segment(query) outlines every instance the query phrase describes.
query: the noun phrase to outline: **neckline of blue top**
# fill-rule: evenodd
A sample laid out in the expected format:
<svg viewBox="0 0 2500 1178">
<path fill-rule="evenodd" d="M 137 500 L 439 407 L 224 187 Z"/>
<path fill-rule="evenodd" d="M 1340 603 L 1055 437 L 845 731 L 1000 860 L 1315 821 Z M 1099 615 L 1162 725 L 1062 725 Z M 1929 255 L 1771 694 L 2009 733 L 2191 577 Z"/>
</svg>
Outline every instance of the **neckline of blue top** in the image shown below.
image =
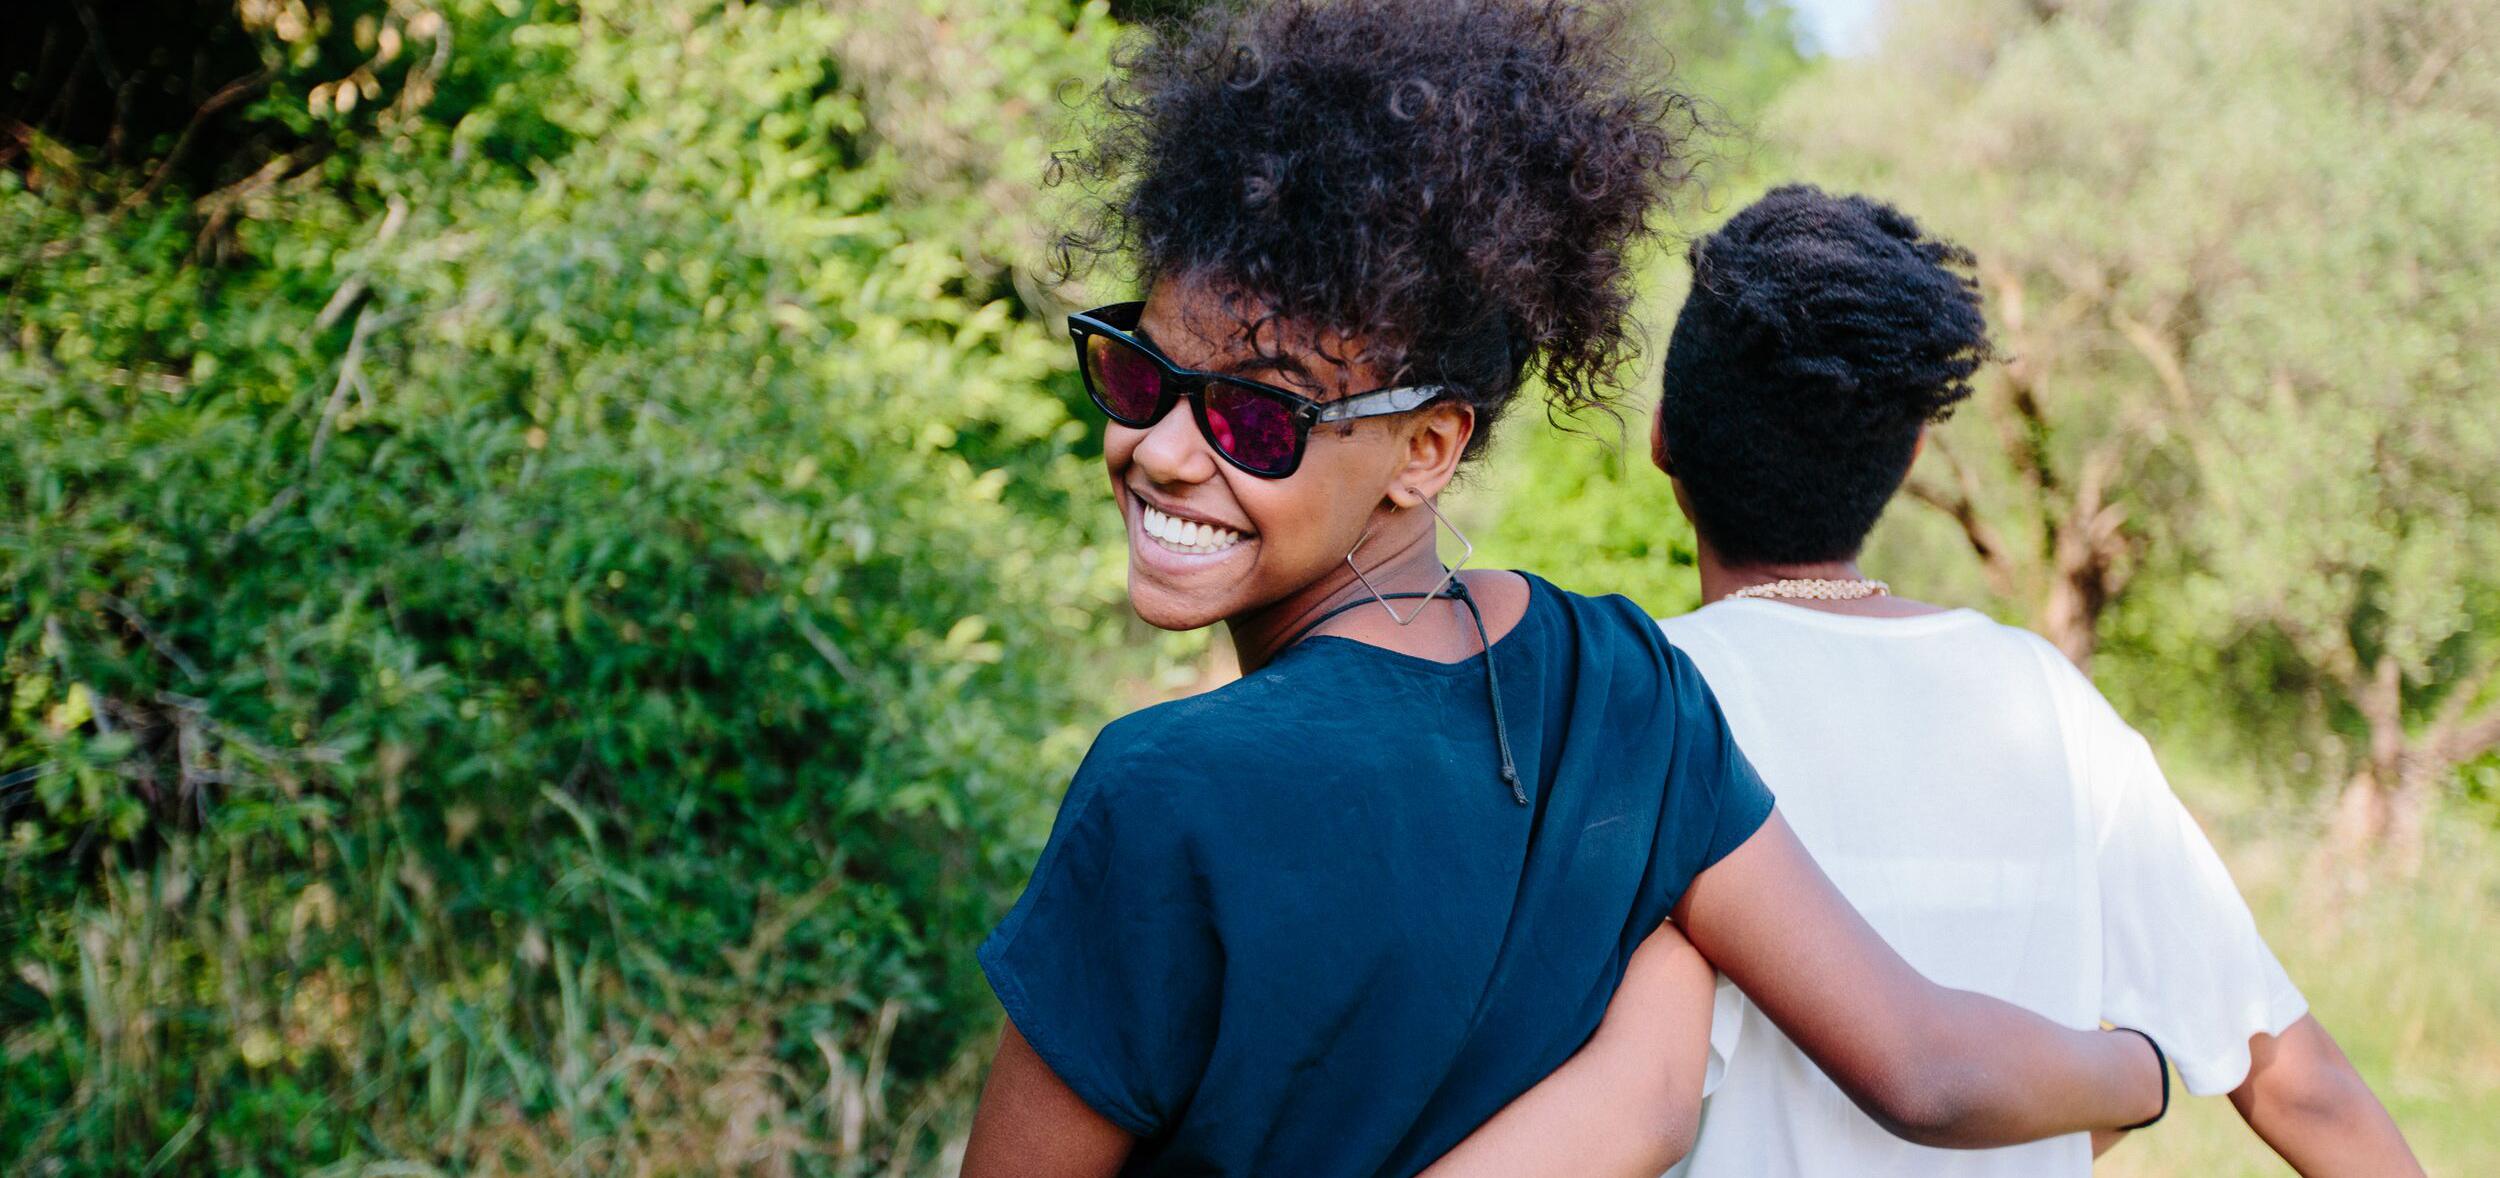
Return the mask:
<svg viewBox="0 0 2500 1178">
<path fill-rule="evenodd" d="M 1332 638 L 1421 665 L 1457 671 L 1481 658 L 1485 670 L 1491 714 L 1499 756 L 1498 777 L 1507 786 L 1516 804 L 1525 807 L 1529 804 L 1511 746 L 1500 687 L 1498 665 L 1480 607 L 1466 583 L 1451 576 L 1442 587 L 1428 592 L 1379 593 L 1335 606 L 1294 632 L 1280 647 L 1280 655 L 1306 642 Z M 1453 664 L 1424 658 L 1379 645 L 1333 635 L 1312 635 L 1312 631 L 1334 618 L 1358 608 L 1395 599 L 1425 599 L 1447 598 L 1463 604 L 1479 637 L 1481 651 Z M 1531 600 L 1519 623 L 1504 635 L 1505 642 L 1527 623 L 1537 604 L 1534 578 L 1527 578 Z"/>
</svg>

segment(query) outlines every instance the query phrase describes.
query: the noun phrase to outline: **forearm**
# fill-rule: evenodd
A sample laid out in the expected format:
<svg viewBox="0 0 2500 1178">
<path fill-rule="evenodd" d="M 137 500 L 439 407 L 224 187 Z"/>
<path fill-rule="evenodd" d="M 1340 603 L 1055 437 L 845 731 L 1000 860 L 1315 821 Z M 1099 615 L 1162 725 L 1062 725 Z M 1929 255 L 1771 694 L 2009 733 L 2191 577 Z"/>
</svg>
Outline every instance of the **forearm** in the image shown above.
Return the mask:
<svg viewBox="0 0 2500 1178">
<path fill-rule="evenodd" d="M 2163 1088 L 2152 1050 L 2138 1035 L 2074 1030 L 1983 995 L 1945 989 L 1924 978 L 1893 952 L 1833 887 L 1776 813 L 1752 839 L 1697 877 L 1679 907 L 1678 920 L 1696 945 L 1868 1114 L 1895 1134 L 1923 1144 L 1967 1148 L 1994 1147 L 2069 1133 L 2128 1126 L 2154 1116 Z"/>
<path fill-rule="evenodd" d="M 1714 979 L 1710 968 L 1671 926 L 1652 936 L 1635 954 L 1597 1032 L 1573 1057 L 1424 1172 L 1425 1178 L 1534 1178 L 1539 1175 L 1652 1178 L 1681 1158 L 1692 1140 L 1707 1060 L 1710 1010 Z"/>
<path fill-rule="evenodd" d="M 1928 985 L 1877 997 L 1897 1010 L 1903 1025 L 1921 1027 L 1919 1041 L 1898 1047 L 1912 1062 L 1904 1067 L 1881 1069 L 1861 1082 L 1851 1096 L 1891 1132 L 1920 1144 L 1951 1148 L 1993 1148 L 2079 1132 L 2113 1129 L 2151 1119 L 2162 1109 L 2160 1064 L 2151 1047 L 2138 1034 L 2066 1028 L 2024 1009 L 1984 995 Z"/>
<path fill-rule="evenodd" d="M 2306 1178 L 2347 1175 L 2419 1175 L 2423 1172 L 2393 1120 L 2326 1030 L 2306 1015 L 2281 1035 L 2252 1037 L 2250 1076 L 2230 1097 L 2245 1121 L 2276 1153 Z"/>
</svg>

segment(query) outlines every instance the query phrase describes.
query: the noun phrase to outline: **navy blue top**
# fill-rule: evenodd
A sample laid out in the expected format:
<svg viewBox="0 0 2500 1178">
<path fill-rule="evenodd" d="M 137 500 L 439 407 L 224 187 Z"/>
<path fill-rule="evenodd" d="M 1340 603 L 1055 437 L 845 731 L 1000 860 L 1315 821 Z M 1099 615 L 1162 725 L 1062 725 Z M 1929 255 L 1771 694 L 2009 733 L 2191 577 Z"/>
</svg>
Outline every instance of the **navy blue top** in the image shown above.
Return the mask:
<svg viewBox="0 0 2500 1178">
<path fill-rule="evenodd" d="M 1102 731 L 1073 781 L 1027 890 L 978 955 L 1013 1024 L 1057 1075 L 1096 1111 L 1141 1138 L 1125 1172 L 1134 1175 L 1404 1175 L 1423 1168 L 1568 1058 L 1595 1030 L 1632 950 L 1662 921 L 1694 876 L 1756 832 L 1773 806 L 1696 669 L 1628 599 L 1573 595 L 1532 576 L 1524 618 L 1492 647 L 1528 807 L 1501 784 L 1482 656 L 1445 664 L 1330 635 L 1307 639 L 1231 686 L 1122 717 Z"/>
</svg>

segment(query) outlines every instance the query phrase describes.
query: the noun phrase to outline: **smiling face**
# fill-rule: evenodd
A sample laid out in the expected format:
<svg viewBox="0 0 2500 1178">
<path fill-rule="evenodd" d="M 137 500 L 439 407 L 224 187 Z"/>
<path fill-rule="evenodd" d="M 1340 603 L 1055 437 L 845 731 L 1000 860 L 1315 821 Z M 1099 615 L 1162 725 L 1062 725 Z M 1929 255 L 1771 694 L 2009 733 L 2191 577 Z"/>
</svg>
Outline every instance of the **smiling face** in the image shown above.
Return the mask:
<svg viewBox="0 0 2500 1178">
<path fill-rule="evenodd" d="M 1472 423 L 1464 409 L 1446 405 L 1339 425 L 1314 426 L 1301 466 L 1287 479 L 1267 479 L 1245 473 L 1217 456 L 1186 404 L 1177 406 L 1145 430 L 1106 423 L 1106 467 L 1130 537 L 1130 601 L 1141 619 L 1164 629 L 1186 630 L 1234 619 L 1294 597 L 1345 572 L 1344 558 L 1376 523 L 1382 530 L 1373 544 L 1413 524 L 1404 510 L 1445 485 Z M 1253 341 L 1242 325 L 1261 320 L 1257 307 L 1196 282 L 1166 280 L 1150 292 L 1136 332 L 1181 366 L 1251 378 L 1327 402 L 1391 383 L 1365 362 L 1360 341 L 1268 322 Z"/>
</svg>

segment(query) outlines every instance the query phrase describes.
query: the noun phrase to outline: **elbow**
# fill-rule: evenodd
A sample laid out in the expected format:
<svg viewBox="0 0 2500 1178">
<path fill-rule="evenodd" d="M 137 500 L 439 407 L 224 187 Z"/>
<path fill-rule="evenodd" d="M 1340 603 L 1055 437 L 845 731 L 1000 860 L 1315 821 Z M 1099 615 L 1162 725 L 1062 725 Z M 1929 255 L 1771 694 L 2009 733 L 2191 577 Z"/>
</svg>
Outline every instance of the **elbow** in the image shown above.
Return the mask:
<svg viewBox="0 0 2500 1178">
<path fill-rule="evenodd" d="M 1626 1165 L 1625 1173 L 1640 1175 L 1644 1178 L 1653 1178 L 1681 1162 L 1690 1151 L 1697 1135 L 1696 1115 L 1688 1115 L 1673 1118 L 1642 1135 Z"/>
<path fill-rule="evenodd" d="M 2248 1088 L 2256 1090 L 2254 1108 L 2242 1100 L 2240 1092 L 2233 1092 L 2234 1103 L 2252 1119 L 2284 1124 L 2320 1126 L 2349 1124 L 2363 1117 L 2377 1102 L 2360 1076 L 2347 1065 L 2333 1068 L 2271 1069 Z"/>
<path fill-rule="evenodd" d="M 1958 1069 L 1942 1066 L 1915 1065 L 1890 1068 L 1849 1093 L 1863 1111 L 1889 1133 L 1913 1144 L 1946 1148 L 1966 1146 L 1969 1127 L 1983 1109 L 1977 1094 Z"/>
<path fill-rule="evenodd" d="M 1679 1163 L 1689 1154 L 1697 1139 L 1701 1109 L 1701 1097 L 1697 1084 L 1690 1086 L 1679 1084 L 1665 1098 L 1650 1105 L 1664 1114 L 1641 1118 L 1638 1131 L 1627 1142 L 1621 1172 L 1641 1178 L 1653 1178 Z"/>
<path fill-rule="evenodd" d="M 1962 1131 L 1969 1118 L 1963 1106 L 1928 1096 L 1914 1096 L 1869 1112 L 1879 1125 L 1895 1136 L 1914 1144 L 1939 1148 L 1967 1148 L 1969 1144 Z"/>
<path fill-rule="evenodd" d="M 1665 1142 L 1661 1152 L 1662 1170 L 1671 1168 L 1680 1163 L 1689 1155 L 1697 1139 L 1697 1126 L 1688 1126 L 1680 1132 L 1674 1134 Z"/>
<path fill-rule="evenodd" d="M 1679 1163 L 1689 1154 L 1697 1139 L 1700 1110 L 1697 1103 L 1687 1103 L 1678 1116 L 1670 1118 L 1657 1136 L 1656 1157 L 1661 1172 Z"/>
</svg>

